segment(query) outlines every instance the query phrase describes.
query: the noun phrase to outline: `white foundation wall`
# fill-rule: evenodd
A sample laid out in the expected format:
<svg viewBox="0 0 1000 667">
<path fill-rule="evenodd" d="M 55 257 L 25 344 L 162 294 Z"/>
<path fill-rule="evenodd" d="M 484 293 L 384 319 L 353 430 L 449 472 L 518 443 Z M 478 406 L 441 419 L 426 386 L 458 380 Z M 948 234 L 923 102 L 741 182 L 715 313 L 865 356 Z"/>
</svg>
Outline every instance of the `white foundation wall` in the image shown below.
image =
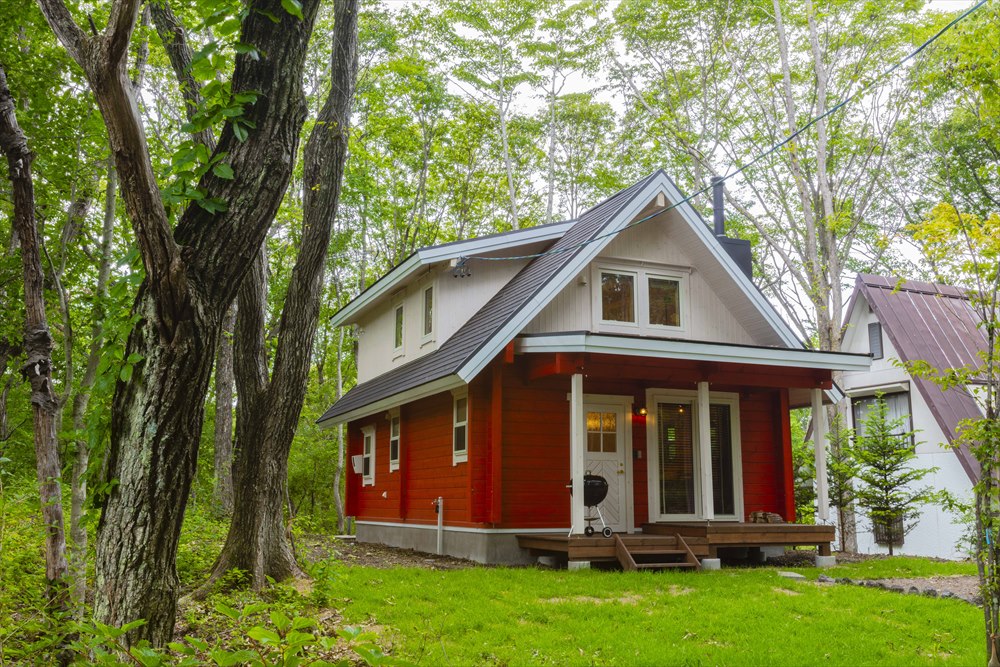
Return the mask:
<svg viewBox="0 0 1000 667">
<path fill-rule="evenodd" d="M 873 360 L 870 372 L 843 373 L 841 385 L 847 394 L 864 392 L 866 388 L 889 386 L 886 393 L 898 391 L 900 384 L 908 391 L 912 421 L 918 443 L 913 467 L 939 469 L 925 477 L 922 483 L 936 490 L 947 490 L 958 499 L 967 502 L 972 498 L 971 482 L 953 450 L 946 445 L 948 441 L 925 400 L 905 370 L 894 363 L 899 356 L 883 329 L 883 359 Z M 966 554 L 958 544 L 966 528 L 956 523 L 958 517 L 936 505 L 927 505 L 920 508 L 921 514 L 912 530 L 904 538 L 903 547 L 895 548 L 893 553 L 953 559 L 965 558 Z M 859 294 L 842 346 L 844 352 L 869 353 L 868 324 L 878 320 Z M 858 515 L 858 548 L 861 553 L 888 553 L 888 548 L 875 543 L 869 519 Z M 849 397 L 838 406 L 848 425 L 854 427 Z"/>
</svg>

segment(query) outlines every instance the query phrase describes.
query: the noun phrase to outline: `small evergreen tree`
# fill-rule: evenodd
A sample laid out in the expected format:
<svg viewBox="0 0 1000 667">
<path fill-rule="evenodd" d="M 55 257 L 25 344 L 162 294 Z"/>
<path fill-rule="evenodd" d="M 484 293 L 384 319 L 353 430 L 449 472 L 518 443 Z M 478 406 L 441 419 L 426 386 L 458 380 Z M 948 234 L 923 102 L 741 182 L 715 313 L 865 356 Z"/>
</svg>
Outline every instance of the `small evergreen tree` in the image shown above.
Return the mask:
<svg viewBox="0 0 1000 667">
<path fill-rule="evenodd" d="M 930 487 L 912 488 L 914 484 L 938 469 L 913 467 L 911 463 L 916 457 L 914 432 L 905 430 L 904 418 L 889 420 L 886 402 L 879 393 L 864 420 L 863 430 L 857 437 L 853 449 L 857 460 L 859 485 L 854 493 L 858 505 L 865 512 L 877 533 L 881 529 L 887 537 L 889 556 L 893 555 L 895 542 L 913 528 L 920 513 L 918 506 L 934 501 L 937 496 Z"/>
<path fill-rule="evenodd" d="M 854 479 L 858 476 L 860 466 L 852 444 L 854 437 L 854 430 L 847 426 L 842 416 L 838 412 L 831 420 L 827 438 L 829 443 L 827 471 L 829 500 L 830 504 L 837 509 L 838 527 L 841 549 L 847 551 L 847 545 L 853 542 L 845 532 L 855 525 L 855 521 L 847 519 L 849 515 L 853 518 L 855 499 Z"/>
</svg>

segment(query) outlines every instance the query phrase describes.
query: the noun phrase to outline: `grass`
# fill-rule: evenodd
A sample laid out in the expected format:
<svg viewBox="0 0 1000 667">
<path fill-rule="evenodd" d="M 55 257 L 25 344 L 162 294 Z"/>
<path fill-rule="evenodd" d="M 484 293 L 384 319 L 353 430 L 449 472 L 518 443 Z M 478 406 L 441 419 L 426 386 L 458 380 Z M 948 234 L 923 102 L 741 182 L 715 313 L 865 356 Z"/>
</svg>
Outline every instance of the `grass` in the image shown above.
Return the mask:
<svg viewBox="0 0 1000 667">
<path fill-rule="evenodd" d="M 840 564 L 835 567 L 821 570 L 811 567 L 794 569 L 812 580 L 822 574 L 826 574 L 833 577 L 849 577 L 855 579 L 872 579 L 967 575 L 976 576 L 977 572 L 975 563 L 971 561 L 949 561 L 903 556 L 889 558 L 875 558 L 855 563 Z"/>
<path fill-rule="evenodd" d="M 922 664 L 977 665 L 982 663 L 982 611 L 964 602 L 903 595 L 851 586 L 825 586 L 780 578 L 771 568 L 695 573 L 621 573 L 590 571 L 561 572 L 526 569 L 478 569 L 450 571 L 411 569 L 377 570 L 344 567 L 333 570 L 343 592 L 350 596 L 342 610 L 348 622 L 374 624 L 391 643 L 394 655 L 422 664 L 479 665 L 561 664 L 572 665 L 915 665 Z M 920 569 L 912 563 L 898 566 L 911 573 Z"/>
</svg>

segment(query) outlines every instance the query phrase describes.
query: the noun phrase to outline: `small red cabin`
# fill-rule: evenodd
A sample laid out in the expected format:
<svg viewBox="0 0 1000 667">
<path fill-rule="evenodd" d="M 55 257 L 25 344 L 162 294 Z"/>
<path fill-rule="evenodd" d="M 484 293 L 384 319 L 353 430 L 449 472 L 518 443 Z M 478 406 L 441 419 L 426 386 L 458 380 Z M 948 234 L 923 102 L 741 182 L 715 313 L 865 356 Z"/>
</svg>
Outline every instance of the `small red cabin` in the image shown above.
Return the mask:
<svg viewBox="0 0 1000 667">
<path fill-rule="evenodd" d="M 347 486 L 347 512 L 356 517 L 358 539 L 493 562 L 529 562 L 545 537 L 582 534 L 595 511 L 584 506 L 581 484 L 586 473 L 607 479 L 609 492 L 599 506 L 605 524 L 620 536 L 657 532 L 664 526 L 722 525 L 737 530 L 759 511 L 795 520 L 789 408 L 839 399 L 831 372 L 868 368 L 869 356 L 806 350 L 751 281 L 745 245 L 713 233 L 663 172 L 657 172 L 596 206 L 574 220 L 418 250 L 335 315 L 336 324 L 357 326 L 359 383 L 322 416 L 320 424 L 346 423 L 351 461 Z M 775 527 L 766 542 L 780 544 Z"/>
</svg>

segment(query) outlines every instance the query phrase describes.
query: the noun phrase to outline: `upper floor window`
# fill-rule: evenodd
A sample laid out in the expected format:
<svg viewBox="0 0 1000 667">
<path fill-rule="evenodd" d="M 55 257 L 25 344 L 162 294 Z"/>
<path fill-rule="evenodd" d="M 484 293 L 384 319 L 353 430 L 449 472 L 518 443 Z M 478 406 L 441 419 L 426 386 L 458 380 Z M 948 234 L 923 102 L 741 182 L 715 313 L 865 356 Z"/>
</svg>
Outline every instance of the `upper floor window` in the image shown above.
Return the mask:
<svg viewBox="0 0 1000 667">
<path fill-rule="evenodd" d="M 454 395 L 453 412 L 453 465 L 467 461 L 468 457 L 468 398 L 467 394 Z"/>
<path fill-rule="evenodd" d="M 398 304 L 394 310 L 394 352 L 401 354 L 403 350 L 404 338 L 404 313 L 403 304 Z"/>
<path fill-rule="evenodd" d="M 597 270 L 598 291 L 595 295 L 596 329 L 607 331 L 647 335 L 655 334 L 664 329 L 681 331 L 687 327 L 685 310 L 687 278 L 683 271 L 672 271 L 642 267 L 634 269 L 619 269 L 615 267 L 602 267 Z"/>
<path fill-rule="evenodd" d="M 884 355 L 883 352 L 882 329 L 880 322 L 873 322 L 868 324 L 868 332 L 870 352 L 873 359 L 882 359 Z"/>
<path fill-rule="evenodd" d="M 363 446 L 362 461 L 362 486 L 374 485 L 375 481 L 375 430 L 374 426 L 362 427 Z"/>
<path fill-rule="evenodd" d="M 434 296 L 433 285 L 424 289 L 422 302 L 423 312 L 422 333 L 424 337 L 430 337 L 433 333 L 433 318 Z"/>
<path fill-rule="evenodd" d="M 390 412 L 389 463 L 389 472 L 398 470 L 400 466 L 400 455 L 401 423 L 398 408 Z"/>
</svg>

